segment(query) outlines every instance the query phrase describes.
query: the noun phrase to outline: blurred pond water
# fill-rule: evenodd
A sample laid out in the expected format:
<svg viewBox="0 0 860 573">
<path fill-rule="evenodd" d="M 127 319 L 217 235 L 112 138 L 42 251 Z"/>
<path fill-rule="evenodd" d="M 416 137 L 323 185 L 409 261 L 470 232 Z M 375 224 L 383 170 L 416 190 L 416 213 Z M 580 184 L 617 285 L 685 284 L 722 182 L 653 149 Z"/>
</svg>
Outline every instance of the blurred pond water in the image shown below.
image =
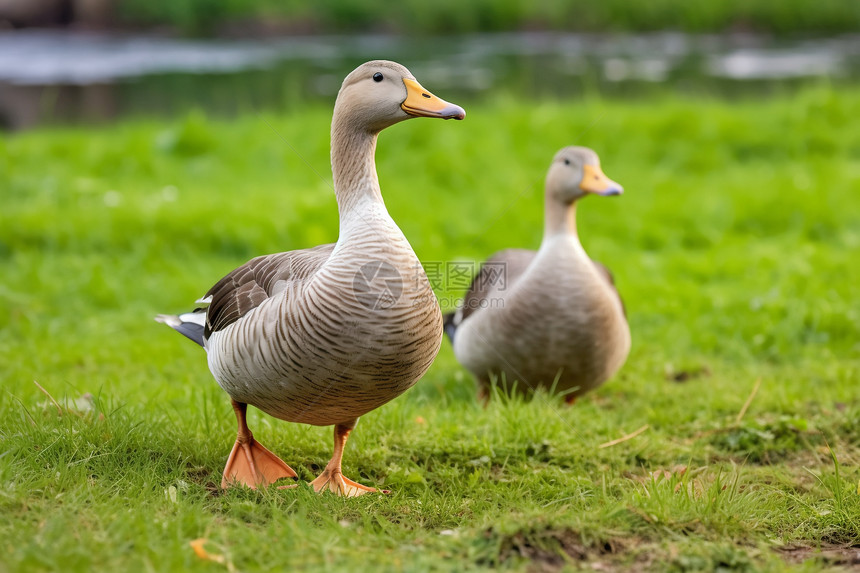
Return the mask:
<svg viewBox="0 0 860 573">
<path fill-rule="evenodd" d="M 408 66 L 426 87 L 447 99 L 461 102 L 505 94 L 525 98 L 578 98 L 585 92 L 631 98 L 662 91 L 714 94 L 727 97 L 750 93 L 763 95 L 824 77 L 839 81 L 856 81 L 860 76 L 860 35 L 778 42 L 754 35 L 696 36 L 672 33 L 631 36 L 603 36 L 572 34 L 526 33 L 419 39 L 376 36 L 346 37 L 308 37 L 247 41 L 170 39 L 150 36 L 102 35 L 48 31 L 0 32 L 0 128 L 22 129 L 45 124 L 93 122 L 127 116 L 172 116 L 196 108 L 221 117 L 264 110 L 291 110 L 311 102 L 332 103 L 343 77 L 360 62 L 376 58 L 394 59 Z"/>
</svg>

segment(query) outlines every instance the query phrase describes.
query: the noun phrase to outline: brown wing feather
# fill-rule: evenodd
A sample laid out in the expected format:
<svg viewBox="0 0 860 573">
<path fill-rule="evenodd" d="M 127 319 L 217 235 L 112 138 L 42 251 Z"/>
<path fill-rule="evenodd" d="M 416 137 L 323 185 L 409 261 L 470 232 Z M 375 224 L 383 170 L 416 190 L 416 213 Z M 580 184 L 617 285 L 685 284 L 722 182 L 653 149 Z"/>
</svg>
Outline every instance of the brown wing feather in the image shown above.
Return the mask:
<svg viewBox="0 0 860 573">
<path fill-rule="evenodd" d="M 482 266 L 481 269 L 472 282 L 463 300 L 461 321 L 481 307 L 481 302 L 489 297 L 495 292 L 510 289 L 514 283 L 524 272 L 536 255 L 536 251 L 524 249 L 507 249 L 493 254 Z"/>
<path fill-rule="evenodd" d="M 212 297 L 207 310 L 204 338 L 208 338 L 211 334 L 227 327 L 258 306 L 264 301 L 286 288 L 284 282 L 309 279 L 325 262 L 334 248 L 332 244 L 306 249 L 257 257 L 237 268 L 224 277 L 207 292 L 206 297 Z"/>
</svg>

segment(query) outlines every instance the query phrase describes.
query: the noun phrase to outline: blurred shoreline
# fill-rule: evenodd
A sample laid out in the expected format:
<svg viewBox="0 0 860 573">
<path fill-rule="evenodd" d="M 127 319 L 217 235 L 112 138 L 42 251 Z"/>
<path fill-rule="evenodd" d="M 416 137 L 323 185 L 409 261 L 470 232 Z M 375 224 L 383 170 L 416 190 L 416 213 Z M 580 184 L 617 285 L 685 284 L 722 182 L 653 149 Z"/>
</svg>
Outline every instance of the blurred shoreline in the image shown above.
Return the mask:
<svg viewBox="0 0 860 573">
<path fill-rule="evenodd" d="M 407 38 L 383 34 L 286 37 L 245 40 L 168 38 L 150 34 L 35 29 L 0 32 L 0 129 L 19 130 L 40 126 L 112 121 L 124 117 L 176 117 L 194 110 L 227 118 L 251 111 L 282 112 L 313 104 L 330 105 L 345 74 L 362 61 L 381 58 L 399 60 L 450 98 L 466 101 L 504 96 L 527 100 L 576 98 L 588 94 L 631 99 L 667 92 L 732 97 L 745 94 L 766 94 L 821 80 L 850 83 L 860 78 L 860 34 L 788 40 L 748 33 L 695 35 L 670 32 L 643 34 L 522 33 L 470 34 L 428 38 Z"/>
</svg>

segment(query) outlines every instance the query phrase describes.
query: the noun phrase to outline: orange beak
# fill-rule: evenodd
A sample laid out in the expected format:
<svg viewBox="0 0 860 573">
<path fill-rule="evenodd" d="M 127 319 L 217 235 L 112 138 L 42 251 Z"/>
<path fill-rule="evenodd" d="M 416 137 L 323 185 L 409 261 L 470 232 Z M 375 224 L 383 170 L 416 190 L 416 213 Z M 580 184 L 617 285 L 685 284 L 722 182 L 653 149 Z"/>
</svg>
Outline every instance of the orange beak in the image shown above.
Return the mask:
<svg viewBox="0 0 860 573">
<path fill-rule="evenodd" d="M 623 187 L 619 184 L 608 178 L 603 172 L 600 167 L 596 165 L 586 164 L 583 168 L 583 178 L 580 184 L 580 188 L 586 192 L 606 196 L 619 195 L 623 193 Z"/>
<path fill-rule="evenodd" d="M 461 120 L 465 118 L 465 111 L 460 107 L 456 105 L 445 101 L 437 97 L 423 88 L 416 80 L 412 79 L 404 78 L 403 81 L 407 89 L 407 98 L 402 102 L 401 107 L 407 114 L 417 117 L 429 117 L 445 119 L 454 119 Z"/>
</svg>

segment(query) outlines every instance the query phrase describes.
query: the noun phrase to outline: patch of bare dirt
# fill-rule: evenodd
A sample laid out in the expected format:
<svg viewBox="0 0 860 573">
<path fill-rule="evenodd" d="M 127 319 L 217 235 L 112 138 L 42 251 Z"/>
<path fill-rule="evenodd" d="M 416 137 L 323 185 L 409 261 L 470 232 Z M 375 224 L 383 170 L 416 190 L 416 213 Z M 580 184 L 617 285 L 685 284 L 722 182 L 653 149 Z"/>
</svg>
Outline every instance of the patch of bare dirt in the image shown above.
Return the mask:
<svg viewBox="0 0 860 573">
<path fill-rule="evenodd" d="M 678 383 L 682 383 L 699 378 L 703 378 L 710 377 L 711 373 L 710 369 L 706 365 L 698 366 L 686 369 L 676 369 L 671 365 L 666 365 L 664 371 L 664 375 L 667 380 Z"/>
<path fill-rule="evenodd" d="M 819 547 L 797 546 L 790 546 L 779 549 L 778 551 L 787 562 L 794 564 L 799 564 L 811 560 L 819 561 L 829 566 L 834 566 L 849 567 L 853 569 L 860 567 L 860 546 L 825 546 Z"/>
<path fill-rule="evenodd" d="M 555 573 L 573 562 L 579 562 L 585 568 L 589 568 L 595 571 L 626 571 L 636 573 L 648 570 L 653 558 L 648 552 L 634 551 L 634 539 L 611 539 L 585 543 L 579 533 L 565 529 L 547 529 L 540 531 L 521 532 L 503 537 L 499 558 L 503 562 L 516 558 L 521 558 L 530 561 L 526 569 L 531 573 Z"/>
</svg>

